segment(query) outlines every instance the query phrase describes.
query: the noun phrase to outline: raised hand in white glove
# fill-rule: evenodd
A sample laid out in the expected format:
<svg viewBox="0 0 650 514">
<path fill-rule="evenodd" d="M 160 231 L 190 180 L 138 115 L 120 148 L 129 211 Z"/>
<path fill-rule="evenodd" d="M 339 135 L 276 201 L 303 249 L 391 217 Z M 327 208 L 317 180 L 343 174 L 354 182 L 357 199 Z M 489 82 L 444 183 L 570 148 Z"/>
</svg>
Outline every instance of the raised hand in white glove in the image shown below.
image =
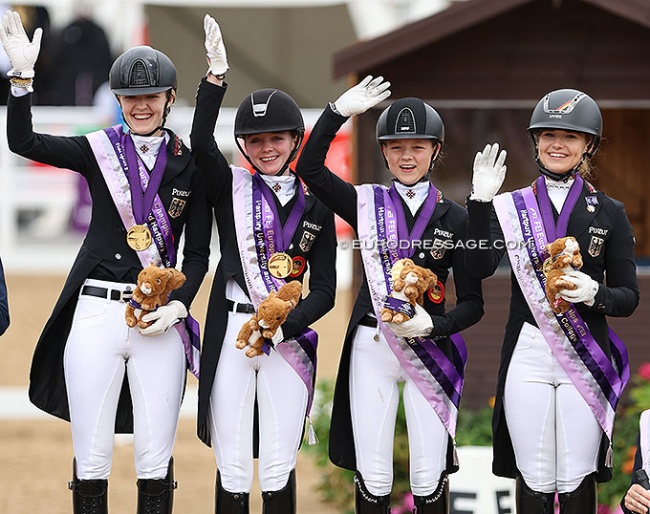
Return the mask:
<svg viewBox="0 0 650 514">
<path fill-rule="evenodd" d="M 492 145 L 488 144 L 483 151 L 476 154 L 473 166 L 472 191 L 469 198 L 476 201 L 485 202 L 491 202 L 503 183 L 506 173 L 506 168 L 505 163 L 507 152 L 503 150 L 497 155 L 499 151 L 499 146 L 497 142 Z"/>
<path fill-rule="evenodd" d="M 212 16 L 206 14 L 204 18 L 205 46 L 207 59 L 209 67 L 209 72 L 213 75 L 217 76 L 225 74 L 229 68 L 227 60 L 226 50 L 219 25 Z"/>
<path fill-rule="evenodd" d="M 340 96 L 332 105 L 333 110 L 342 116 L 349 117 L 363 113 L 390 96 L 390 82 L 384 81 L 382 76 L 374 78 L 371 76 L 367 76 L 358 84 L 349 89 Z"/>
<path fill-rule="evenodd" d="M 388 323 L 388 325 L 395 335 L 399 337 L 422 337 L 429 336 L 433 328 L 433 322 L 431 317 L 425 309 L 418 304 L 416 304 L 414 317 L 400 324 Z"/>
<path fill-rule="evenodd" d="M 30 79 L 34 77 L 34 68 L 40 49 L 42 34 L 43 32 L 41 28 L 37 28 L 34 33 L 33 39 L 31 43 L 22 24 L 20 16 L 17 12 L 8 11 L 4 14 L 0 28 L 0 41 L 10 61 L 12 68 L 7 74 L 10 77 L 15 77 L 25 79 Z"/>
<path fill-rule="evenodd" d="M 143 329 L 138 329 L 141 335 L 146 336 L 157 336 L 167 331 L 172 326 L 181 319 L 187 317 L 188 312 L 184 304 L 177 300 L 172 300 L 166 305 L 160 307 L 154 311 L 148 313 L 142 317 L 142 321 L 148 322 L 153 321 L 154 323 L 148 327 Z"/>
<path fill-rule="evenodd" d="M 565 300 L 571 303 L 579 303 L 581 302 L 588 306 L 592 306 L 599 288 L 599 284 L 588 275 L 580 271 L 574 270 L 566 273 L 562 278 L 573 283 L 577 286 L 575 290 L 563 289 L 559 291 L 560 296 Z"/>
</svg>

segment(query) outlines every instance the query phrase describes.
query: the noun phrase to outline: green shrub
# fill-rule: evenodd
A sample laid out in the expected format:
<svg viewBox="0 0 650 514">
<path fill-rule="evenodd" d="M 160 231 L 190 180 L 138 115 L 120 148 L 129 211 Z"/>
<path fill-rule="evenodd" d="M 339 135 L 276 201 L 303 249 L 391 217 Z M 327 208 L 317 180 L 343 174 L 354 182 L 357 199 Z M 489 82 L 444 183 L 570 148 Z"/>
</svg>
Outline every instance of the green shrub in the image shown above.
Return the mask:
<svg viewBox="0 0 650 514">
<path fill-rule="evenodd" d="M 638 373 L 633 376 L 628 387 L 628 395 L 618 408 L 614 432 L 614 459 L 613 478 L 610 482 L 599 484 L 599 513 L 607 513 L 609 508 L 614 510 L 629 487 L 638 430 L 639 416 L 642 411 L 650 407 L 650 363 L 644 363 L 639 368 Z M 319 491 L 324 501 L 331 504 L 346 514 L 354 512 L 353 499 L 354 493 L 353 472 L 336 467 L 328 459 L 328 443 L 334 387 L 334 380 L 319 380 L 311 416 L 314 427 L 319 443 L 311 446 L 307 445 L 303 447 L 312 457 L 321 474 Z M 478 410 L 460 409 L 457 432 L 457 446 L 491 446 L 491 429 L 492 407 L 487 406 Z M 393 504 L 397 505 L 410 495 L 408 451 L 408 441 L 403 406 L 401 402 L 397 417 L 394 450 L 394 480 L 392 494 Z M 408 512 L 395 507 L 392 512 Z"/>
</svg>

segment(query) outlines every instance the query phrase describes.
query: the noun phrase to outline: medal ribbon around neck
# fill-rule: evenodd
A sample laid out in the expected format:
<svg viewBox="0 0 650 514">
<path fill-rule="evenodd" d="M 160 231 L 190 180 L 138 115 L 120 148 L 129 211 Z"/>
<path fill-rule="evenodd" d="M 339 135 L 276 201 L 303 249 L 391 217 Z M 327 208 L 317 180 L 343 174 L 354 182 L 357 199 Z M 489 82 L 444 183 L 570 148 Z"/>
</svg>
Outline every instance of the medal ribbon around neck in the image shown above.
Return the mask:
<svg viewBox="0 0 650 514">
<path fill-rule="evenodd" d="M 548 193 L 544 177 L 539 177 L 536 181 L 536 186 L 537 196 L 544 227 L 548 242 L 553 242 L 559 237 L 565 237 L 567 232 L 569 218 L 576 204 L 582 190 L 584 181 L 580 175 L 576 175 L 574 182 L 571 187 L 558 217 L 556 225 L 553 214 L 553 208 Z"/>
<path fill-rule="evenodd" d="M 132 137 L 128 133 L 124 135 L 124 146 L 126 155 L 134 218 L 138 224 L 144 224 L 150 213 L 156 196 L 162 180 L 167 161 L 167 153 L 161 148 L 158 153 L 155 163 L 150 175 L 148 176 L 143 165 L 139 167 L 138 162 L 139 160 Z"/>
<path fill-rule="evenodd" d="M 406 219 L 400 196 L 393 182 L 390 188 L 388 193 L 391 199 L 396 216 L 398 237 L 400 242 L 405 240 L 409 242 L 408 246 L 404 248 L 399 243 L 397 250 L 400 258 L 406 258 L 411 257 L 414 253 L 415 249 L 412 243 L 420 240 L 434 212 L 438 197 L 438 191 L 433 184 L 430 184 L 429 191 L 418 216 L 411 231 L 408 230 Z"/>
<path fill-rule="evenodd" d="M 266 259 L 260 259 L 260 263 L 266 261 L 266 270 L 276 278 L 285 278 L 291 273 L 291 259 L 284 251 L 288 248 L 304 212 L 305 206 L 305 200 L 303 188 L 298 183 L 296 201 L 283 227 L 275 204 L 275 195 L 259 174 L 255 173 L 252 177 L 253 185 L 253 208 L 257 219 L 258 215 L 261 223 L 257 227 L 256 234 L 261 231 L 262 237 L 255 236 L 263 248 L 258 247 L 258 253 L 263 249 Z M 278 261 L 283 261 L 287 272 L 283 273 L 273 270 L 271 264 L 278 265 Z"/>
</svg>

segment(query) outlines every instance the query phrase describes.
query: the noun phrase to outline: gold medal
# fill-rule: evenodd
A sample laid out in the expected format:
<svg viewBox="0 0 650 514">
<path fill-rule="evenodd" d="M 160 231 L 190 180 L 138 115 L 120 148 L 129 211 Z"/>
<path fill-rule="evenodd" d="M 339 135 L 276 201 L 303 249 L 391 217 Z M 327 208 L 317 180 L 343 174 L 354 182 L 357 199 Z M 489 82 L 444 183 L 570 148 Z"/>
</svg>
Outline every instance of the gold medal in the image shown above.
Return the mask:
<svg viewBox="0 0 650 514">
<path fill-rule="evenodd" d="M 268 271 L 276 278 L 280 278 L 280 279 L 288 277 L 292 273 L 293 263 L 291 257 L 287 253 L 281 252 L 276 252 L 269 257 L 268 264 Z"/>
<path fill-rule="evenodd" d="M 146 225 L 134 225 L 128 230 L 127 235 L 127 244 L 133 249 L 137 251 L 143 250 L 149 247 L 152 241 L 152 236 L 150 231 Z"/>
<path fill-rule="evenodd" d="M 549 275 L 548 274 L 554 261 L 553 258 L 549 257 L 543 262 L 543 266 L 542 271 L 545 277 Z"/>
</svg>

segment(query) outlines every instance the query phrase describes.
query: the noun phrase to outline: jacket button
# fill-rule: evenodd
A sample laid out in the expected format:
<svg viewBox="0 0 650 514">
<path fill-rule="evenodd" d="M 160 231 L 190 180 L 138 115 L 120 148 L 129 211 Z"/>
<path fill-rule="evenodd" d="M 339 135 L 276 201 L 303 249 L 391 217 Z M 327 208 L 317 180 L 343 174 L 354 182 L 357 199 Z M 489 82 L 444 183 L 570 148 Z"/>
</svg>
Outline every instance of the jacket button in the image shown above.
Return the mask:
<svg viewBox="0 0 650 514">
<path fill-rule="evenodd" d="M 121 255 L 120 253 L 116 253 L 115 256 L 116 259 L 119 260 L 123 257 Z"/>
</svg>

